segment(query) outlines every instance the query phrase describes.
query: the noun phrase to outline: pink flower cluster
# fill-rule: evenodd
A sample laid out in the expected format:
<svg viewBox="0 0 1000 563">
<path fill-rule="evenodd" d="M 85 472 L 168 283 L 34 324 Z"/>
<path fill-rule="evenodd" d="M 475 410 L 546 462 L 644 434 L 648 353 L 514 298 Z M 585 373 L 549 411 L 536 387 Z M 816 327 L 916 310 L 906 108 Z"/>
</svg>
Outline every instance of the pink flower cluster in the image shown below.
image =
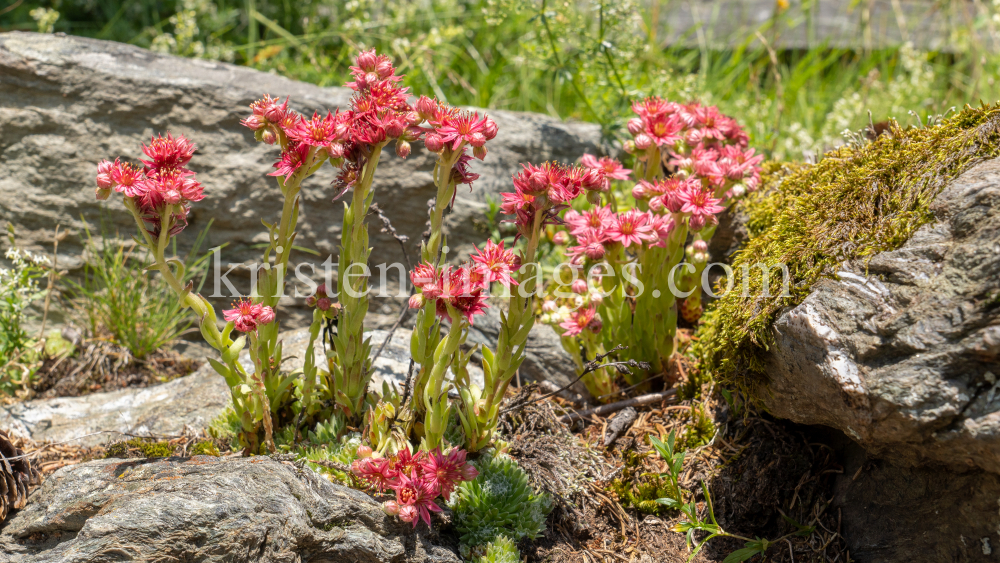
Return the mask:
<svg viewBox="0 0 1000 563">
<path fill-rule="evenodd" d="M 449 320 L 448 305 L 454 308 L 472 324 L 474 315 L 483 313 L 487 307 L 488 290 L 491 283 L 498 282 L 507 287 L 518 284 L 510 275 L 520 267 L 519 258 L 510 250 L 504 249 L 504 243 L 496 244 L 488 240 L 483 250 L 476 248 L 476 254 L 472 256 L 472 263 L 457 267 L 443 266 L 438 268 L 428 263 L 419 264 L 410 274 L 411 281 L 421 292 L 412 296 L 408 305 L 412 308 L 421 308 L 427 300 L 436 300 L 436 311 L 438 316 Z"/>
<path fill-rule="evenodd" d="M 311 156 L 330 159 L 340 170 L 337 181 L 342 193 L 354 185 L 377 145 L 394 139 L 396 154 L 405 159 L 412 150 L 410 143 L 424 137 L 425 144 L 431 152 L 462 151 L 453 166 L 452 175 L 456 183 L 471 184 L 479 176 L 469 171 L 468 164 L 472 157 L 466 154 L 467 145 L 472 146 L 475 158 L 484 159 L 486 154 L 485 142 L 497 136 L 497 124 L 491 119 L 445 105 L 423 96 L 412 107 L 408 102 L 408 88 L 397 86 L 404 76 L 398 76 L 388 55 L 377 55 L 373 49 L 359 54 L 351 71 L 353 80 L 345 85 L 354 90 L 350 110 L 321 115 L 315 112 L 309 119 L 287 108 L 288 103 L 267 96 L 251 105 L 252 115 L 241 122 L 256 132 L 259 139 L 272 144 L 281 140 L 283 149 L 272 176 L 288 177 L 296 173 Z"/>
<path fill-rule="evenodd" d="M 650 148 L 658 148 L 663 163 L 682 177 L 699 179 L 703 189 L 711 192 L 717 197 L 737 197 L 758 187 L 760 182 L 759 163 L 764 159 L 752 149 L 747 149 L 748 136 L 735 120 L 720 113 L 717 107 L 694 103 L 686 105 L 668 102 L 655 96 L 633 103 L 632 109 L 638 116 L 628 121 L 628 129 L 634 139 L 626 144 L 626 151 L 635 153 L 641 161 L 648 159 Z"/>
<path fill-rule="evenodd" d="M 598 193 L 606 191 L 609 187 L 609 182 L 603 167 L 591 168 L 576 166 L 566 166 L 555 163 L 547 162 L 539 166 L 530 164 L 522 165 L 522 170 L 513 177 L 515 191 L 511 193 L 501 193 L 501 209 L 503 213 L 515 216 L 515 222 L 520 235 L 529 235 L 538 215 L 542 214 L 542 224 L 558 224 L 556 214 L 566 208 L 571 202 L 584 193 Z"/>
<path fill-rule="evenodd" d="M 612 212 L 610 205 L 595 207 L 581 213 L 571 209 L 564 215 L 564 222 L 571 235 L 576 238 L 576 245 L 568 248 L 572 263 L 581 263 L 585 258 L 599 262 L 615 245 L 626 248 L 633 247 L 663 247 L 675 227 L 675 220 L 670 216 L 632 209 L 619 213 Z"/>
<path fill-rule="evenodd" d="M 455 447 L 445 455 L 439 449 L 414 454 L 405 449 L 388 458 L 371 457 L 371 449 L 363 445 L 358 451 L 363 457 L 354 461 L 351 469 L 353 474 L 379 492 L 389 489 L 395 492 L 396 499 L 388 501 L 383 505 L 387 514 L 399 516 L 401 520 L 412 523 L 415 528 L 420 519 L 430 526 L 430 512 L 440 512 L 440 508 L 434 501 L 439 496 L 448 501 L 458 483 L 475 479 L 479 475 L 474 466 L 466 462 L 467 451 Z"/>
<path fill-rule="evenodd" d="M 96 197 L 100 200 L 107 199 L 113 190 L 131 199 L 145 221 L 151 225 L 147 230 L 154 236 L 159 236 L 163 213 L 172 205 L 171 214 L 175 220 L 169 234 L 175 235 L 185 228 L 190 202 L 204 199 L 203 186 L 194 179 L 194 173 L 184 167 L 191 159 L 196 149 L 195 145 L 182 136 L 175 138 L 168 133 L 166 137 L 161 136 L 153 137 L 149 145 L 142 145 L 142 150 L 149 160 L 142 160 L 143 168 L 117 159 L 113 162 L 104 159 L 98 165 Z"/>
<path fill-rule="evenodd" d="M 326 283 L 318 285 L 315 294 L 306 298 L 306 305 L 310 307 L 316 307 L 323 311 L 327 311 L 332 307 L 336 308 L 340 305 L 333 302 L 328 294 Z"/>
<path fill-rule="evenodd" d="M 224 319 L 228 322 L 234 322 L 235 327 L 238 331 L 246 333 L 256 330 L 258 326 L 270 324 L 275 319 L 275 314 L 272 308 L 258 303 L 254 303 L 248 299 L 242 299 L 233 303 L 234 309 L 226 310 L 223 311 Z"/>
</svg>

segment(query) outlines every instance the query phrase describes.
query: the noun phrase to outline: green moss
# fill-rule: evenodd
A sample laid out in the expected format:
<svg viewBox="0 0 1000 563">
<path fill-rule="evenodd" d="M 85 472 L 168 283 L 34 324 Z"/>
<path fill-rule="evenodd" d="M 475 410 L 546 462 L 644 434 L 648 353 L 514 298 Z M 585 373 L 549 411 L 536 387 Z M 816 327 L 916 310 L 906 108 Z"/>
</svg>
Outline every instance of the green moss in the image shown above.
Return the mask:
<svg viewBox="0 0 1000 563">
<path fill-rule="evenodd" d="M 889 134 L 861 147 L 844 147 L 829 153 L 816 165 L 770 165 L 763 190 L 744 203 L 749 220 L 750 239 L 734 259 L 734 290 L 715 302 L 698 329 L 696 351 L 704 369 L 713 373 L 723 384 L 734 385 L 754 397 L 766 378 L 762 353 L 773 343 L 772 324 L 780 309 L 800 303 L 815 282 L 834 273 L 837 265 L 846 260 L 866 260 L 879 253 L 898 248 L 921 226 L 932 220 L 930 204 L 948 182 L 974 165 L 1000 154 L 1000 105 L 966 109 L 932 127 L 902 129 L 894 123 Z M 791 281 L 788 296 L 781 295 L 782 271 L 775 267 L 766 276 L 771 296 L 764 294 L 764 272 L 755 264 L 771 264 L 786 263 Z M 748 281 L 742 278 L 743 267 L 749 268 Z M 743 283 L 748 283 L 749 292 L 742 292 Z"/>
<path fill-rule="evenodd" d="M 105 458 L 154 458 L 169 457 L 173 455 L 174 449 L 168 442 L 162 441 L 156 441 L 140 438 L 132 438 L 128 440 L 116 442 L 110 445 L 106 449 Z"/>
<path fill-rule="evenodd" d="M 665 509 L 663 505 L 656 503 L 656 499 L 667 497 L 669 493 L 667 482 L 654 473 L 647 473 L 642 471 L 643 463 L 646 455 L 631 451 L 627 453 L 621 474 L 608 485 L 608 489 L 616 495 L 622 506 L 634 508 L 644 513 L 653 514 L 661 513 Z"/>
<path fill-rule="evenodd" d="M 190 452 L 192 456 L 199 455 L 206 455 L 218 457 L 220 453 L 214 442 L 210 440 L 204 440 L 206 441 L 199 442 L 192 447 Z"/>
</svg>

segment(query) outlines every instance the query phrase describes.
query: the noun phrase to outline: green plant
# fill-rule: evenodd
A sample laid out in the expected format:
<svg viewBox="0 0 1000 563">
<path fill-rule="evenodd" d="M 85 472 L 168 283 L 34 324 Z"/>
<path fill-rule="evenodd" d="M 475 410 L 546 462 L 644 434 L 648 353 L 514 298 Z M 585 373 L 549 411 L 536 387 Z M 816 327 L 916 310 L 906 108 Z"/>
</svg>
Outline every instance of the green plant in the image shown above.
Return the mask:
<svg viewBox="0 0 1000 563">
<path fill-rule="evenodd" d="M 222 455 L 213 440 L 206 440 L 197 443 L 190 449 L 190 456 L 203 455 L 218 457 Z"/>
<path fill-rule="evenodd" d="M 668 508 L 681 511 L 681 521 L 672 527 L 673 531 L 684 534 L 688 548 L 694 548 L 687 561 L 692 561 L 709 540 L 718 537 L 727 537 L 746 541 L 745 547 L 729 554 L 722 563 L 739 563 L 747 560 L 758 554 L 764 555 L 769 547 L 779 542 L 796 535 L 808 535 L 813 532 L 811 527 L 801 525 L 786 517 L 786 521 L 795 526 L 796 530 L 772 541 L 758 537 L 753 539 L 727 532 L 718 524 L 707 485 L 702 482 L 702 493 L 705 500 L 707 519 L 702 514 L 693 494 L 680 486 L 679 481 L 683 470 L 685 453 L 675 451 L 675 432 L 671 431 L 664 443 L 654 436 L 649 435 L 651 444 L 667 465 L 667 471 L 659 476 L 669 482 L 667 495 L 656 501 Z M 699 540 L 696 536 L 697 531 L 708 535 Z"/>
<path fill-rule="evenodd" d="M 521 559 L 521 555 L 514 542 L 503 535 L 499 535 L 493 540 L 481 548 L 485 552 L 474 559 L 474 563 L 520 563 Z"/>
<path fill-rule="evenodd" d="M 91 333 L 96 336 L 107 334 L 112 341 L 128 349 L 136 359 L 143 360 L 153 353 L 169 345 L 191 327 L 192 321 L 184 311 L 179 299 L 162 281 L 147 274 L 150 259 L 135 244 L 127 245 L 119 244 L 102 228 L 99 242 L 92 234 L 89 227 L 85 227 L 87 241 L 86 249 L 91 258 L 85 263 L 81 282 L 67 280 L 72 292 L 73 309 L 88 321 Z M 205 273 L 210 255 L 199 256 L 199 251 L 211 226 L 210 222 L 199 235 L 184 261 L 185 277 L 180 281 L 186 285 Z M 202 276 L 198 284 L 199 289 L 206 279 Z"/>
<path fill-rule="evenodd" d="M 475 480 L 461 483 L 457 488 L 449 505 L 454 512 L 456 528 L 461 535 L 461 542 L 467 546 L 477 546 L 492 541 L 500 534 L 514 540 L 537 538 L 544 528 L 546 516 L 551 509 L 551 501 L 546 493 L 536 493 L 529 483 L 527 474 L 507 455 L 500 453 L 484 455 L 474 462 L 480 474 Z"/>
<path fill-rule="evenodd" d="M 135 437 L 125 440 L 112 443 L 107 448 L 105 454 L 105 458 L 124 458 L 137 457 L 152 458 L 169 457 L 173 455 L 174 447 L 167 442 Z"/>
<path fill-rule="evenodd" d="M 25 311 L 32 303 L 45 295 L 45 290 L 39 289 L 38 281 L 48 273 L 48 259 L 44 256 L 33 254 L 16 246 L 13 226 L 8 224 L 8 238 L 10 245 L 4 256 L 12 264 L 10 269 L 0 267 L 0 394 L 12 395 L 17 388 L 27 386 L 31 376 L 37 368 L 38 350 L 35 342 L 24 329 Z"/>
</svg>

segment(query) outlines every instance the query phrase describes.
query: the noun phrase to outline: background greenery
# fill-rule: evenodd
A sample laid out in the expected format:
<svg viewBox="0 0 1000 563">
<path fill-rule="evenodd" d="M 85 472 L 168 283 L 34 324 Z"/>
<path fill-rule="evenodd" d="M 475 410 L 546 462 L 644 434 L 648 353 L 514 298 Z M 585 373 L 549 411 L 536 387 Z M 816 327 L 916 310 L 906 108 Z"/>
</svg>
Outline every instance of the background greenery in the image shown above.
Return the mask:
<svg viewBox="0 0 1000 563">
<path fill-rule="evenodd" d="M 841 142 L 843 130 L 867 126 L 871 109 L 874 123 L 893 117 L 908 125 L 946 112 L 952 107 L 998 100 L 996 77 L 1000 58 L 977 38 L 992 37 L 999 20 L 995 3 L 976 1 L 973 16 L 951 32 L 950 52 L 921 52 L 905 46 L 878 50 L 821 48 L 771 51 L 783 12 L 730 49 L 662 46 L 654 22 L 680 0 L 396 0 L 153 0 L 51 0 L 43 2 L 4 0 L 10 4 L 0 10 L 0 30 L 20 29 L 63 32 L 131 43 L 181 55 L 233 61 L 323 85 L 342 84 L 357 49 L 372 46 L 393 56 L 415 92 L 431 93 L 454 104 L 540 112 L 601 123 L 611 139 L 623 125 L 630 99 L 654 93 L 683 102 L 694 99 L 718 105 L 727 113 L 737 116 L 751 131 L 753 144 L 776 158 L 812 159 Z M 811 5 L 818 0 L 797 0 Z"/>
</svg>

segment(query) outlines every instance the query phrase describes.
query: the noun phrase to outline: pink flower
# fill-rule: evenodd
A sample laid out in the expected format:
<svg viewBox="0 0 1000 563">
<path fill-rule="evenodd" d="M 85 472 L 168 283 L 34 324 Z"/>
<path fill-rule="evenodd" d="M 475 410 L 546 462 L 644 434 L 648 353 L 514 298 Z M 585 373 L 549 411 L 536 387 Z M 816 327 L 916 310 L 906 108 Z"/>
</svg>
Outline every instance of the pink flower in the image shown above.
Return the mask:
<svg viewBox="0 0 1000 563">
<path fill-rule="evenodd" d="M 329 113 L 324 117 L 320 117 L 318 113 L 315 113 L 311 119 L 301 119 L 294 128 L 287 129 L 286 133 L 289 137 L 304 146 L 327 147 L 332 143 L 340 140 L 336 130 L 337 120 L 333 115 Z"/>
<path fill-rule="evenodd" d="M 632 209 L 620 214 L 616 218 L 615 224 L 607 229 L 607 234 L 612 241 L 619 242 L 626 248 L 634 244 L 641 245 L 646 241 L 650 241 L 656 239 L 651 227 L 648 223 L 649 216 L 646 214 L 636 209 Z"/>
<path fill-rule="evenodd" d="M 142 161 L 146 166 L 152 169 L 167 168 L 181 168 L 190 161 L 196 149 L 195 145 L 182 136 L 178 136 L 175 140 L 168 132 L 166 138 L 161 136 L 153 137 L 149 145 L 143 145 L 141 150 L 151 159 Z"/>
<path fill-rule="evenodd" d="M 292 141 L 287 149 L 282 153 L 280 159 L 273 165 L 277 170 L 269 174 L 271 176 L 281 176 L 286 178 L 291 176 L 299 169 L 309 153 L 310 145 Z"/>
<path fill-rule="evenodd" d="M 250 332 L 256 329 L 260 325 L 266 325 L 273 321 L 275 317 L 274 310 L 270 307 L 254 303 L 248 299 L 242 299 L 233 304 L 235 309 L 223 311 L 224 315 L 224 319 L 228 322 L 234 322 L 235 328 L 242 332 Z"/>
<path fill-rule="evenodd" d="M 632 103 L 633 112 L 640 116 L 644 120 L 672 114 L 676 112 L 679 108 L 678 104 L 666 101 L 659 97 L 653 96 L 641 101 L 636 101 Z"/>
<path fill-rule="evenodd" d="M 482 146 L 487 138 L 485 133 L 487 117 L 480 118 L 477 112 L 462 112 L 452 115 L 448 115 L 440 121 L 431 122 L 435 127 L 436 132 L 444 144 L 451 144 L 451 150 L 457 150 L 465 141 L 474 146 Z"/>
<path fill-rule="evenodd" d="M 279 104 L 279 98 L 272 98 L 266 93 L 263 98 L 254 102 L 249 106 L 253 114 L 242 122 L 246 126 L 252 129 L 256 130 L 264 126 L 268 122 L 279 125 L 279 127 L 289 114 L 288 109 L 288 98 L 284 103 Z"/>
<path fill-rule="evenodd" d="M 382 458 L 364 457 L 353 461 L 351 469 L 352 473 L 366 482 L 380 492 L 388 488 L 393 488 L 399 484 L 399 474 L 397 470 L 393 468 L 392 461 L 388 458 Z"/>
<path fill-rule="evenodd" d="M 100 189 L 111 189 L 116 184 L 112 178 L 112 170 L 118 163 L 117 161 L 113 163 L 107 160 L 102 160 L 98 165 L 97 184 Z"/>
<path fill-rule="evenodd" d="M 672 146 L 683 137 L 679 134 L 682 130 L 684 126 L 680 119 L 675 116 L 663 114 L 664 115 L 652 116 L 645 118 L 645 134 L 658 146 L 666 145 Z M 636 139 L 637 147 L 639 142 L 639 138 L 637 135 Z"/>
<path fill-rule="evenodd" d="M 626 169 L 618 160 L 607 157 L 598 158 L 589 154 L 584 154 L 581 160 L 582 165 L 589 169 L 593 169 L 603 171 L 605 178 L 617 180 L 628 180 L 632 169 Z"/>
<path fill-rule="evenodd" d="M 516 270 L 519 260 L 512 250 L 505 250 L 503 241 L 498 245 L 488 240 L 483 250 L 476 248 L 476 254 L 471 257 L 474 262 L 479 265 L 486 275 L 486 284 L 498 281 L 508 288 L 512 284 L 517 286 L 517 281 L 512 279 L 511 273 Z"/>
<path fill-rule="evenodd" d="M 203 187 L 200 183 L 193 179 L 194 173 L 182 168 L 153 169 L 141 184 L 137 184 L 133 191 L 137 192 L 139 203 L 144 209 L 151 210 L 160 209 L 164 204 L 175 205 L 203 199 Z"/>
<path fill-rule="evenodd" d="M 465 153 L 463 148 L 463 153 L 458 159 L 452 170 L 452 179 L 458 184 L 463 184 L 470 185 L 481 176 L 480 175 L 469 170 L 469 162 L 471 161 L 471 157 Z"/>
<path fill-rule="evenodd" d="M 587 293 L 588 288 L 586 280 L 582 279 L 575 279 L 571 285 L 571 292 L 578 294 L 583 294 Z"/>
<path fill-rule="evenodd" d="M 713 216 L 718 213 L 722 212 L 725 208 L 719 205 L 722 199 L 714 198 L 711 191 L 692 187 L 681 193 L 679 197 L 683 203 L 681 212 L 703 217 L 708 216 Z"/>
<path fill-rule="evenodd" d="M 458 483 L 465 480 L 467 476 L 473 474 L 478 475 L 474 467 L 466 463 L 466 452 L 458 448 L 453 448 L 446 457 L 437 449 L 429 453 L 421 465 L 422 476 L 431 484 L 436 494 L 440 494 L 447 501 Z M 462 472 L 467 467 L 471 468 L 471 472 Z"/>
<path fill-rule="evenodd" d="M 396 493 L 396 501 L 400 507 L 400 518 L 405 521 L 412 522 L 415 528 L 417 524 L 417 515 L 430 527 L 430 512 L 441 512 L 440 508 L 433 500 L 437 495 L 433 484 L 428 480 L 417 476 L 416 469 L 408 475 L 401 473 L 399 474 L 397 483 L 394 489 Z"/>
<path fill-rule="evenodd" d="M 596 309 L 592 307 L 588 307 L 577 310 L 571 313 L 569 319 L 559 324 L 559 327 L 565 330 L 563 336 L 571 337 L 579 334 L 591 324 L 596 314 Z"/>
</svg>

